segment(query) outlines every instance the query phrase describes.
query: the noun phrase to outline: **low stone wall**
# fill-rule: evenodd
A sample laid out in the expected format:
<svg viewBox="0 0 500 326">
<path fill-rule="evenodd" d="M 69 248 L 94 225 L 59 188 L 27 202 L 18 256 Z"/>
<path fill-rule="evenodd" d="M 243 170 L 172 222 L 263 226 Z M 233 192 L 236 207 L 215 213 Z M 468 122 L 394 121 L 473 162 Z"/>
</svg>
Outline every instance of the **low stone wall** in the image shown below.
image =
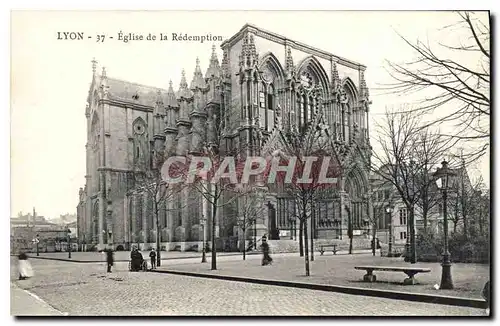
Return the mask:
<svg viewBox="0 0 500 326">
<path fill-rule="evenodd" d="M 314 244 L 315 249 L 319 251 L 321 245 L 330 245 L 337 244 L 337 250 L 349 250 L 349 239 L 350 238 L 346 237 L 342 240 L 336 239 L 315 239 Z M 359 238 L 355 237 L 352 242 L 352 246 L 353 250 L 367 249 L 371 249 L 371 239 Z"/>
<path fill-rule="evenodd" d="M 270 251 L 273 253 L 289 253 L 298 252 L 299 250 L 299 242 L 294 240 L 268 240 L 267 243 L 268 241 L 270 247 Z"/>
</svg>

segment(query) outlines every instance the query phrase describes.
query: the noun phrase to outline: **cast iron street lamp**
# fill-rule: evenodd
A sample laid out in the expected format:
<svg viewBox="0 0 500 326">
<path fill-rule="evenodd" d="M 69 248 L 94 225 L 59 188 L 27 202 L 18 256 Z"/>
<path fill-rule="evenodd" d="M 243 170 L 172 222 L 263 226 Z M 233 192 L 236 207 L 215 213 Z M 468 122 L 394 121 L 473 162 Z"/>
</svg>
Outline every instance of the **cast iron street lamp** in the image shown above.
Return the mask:
<svg viewBox="0 0 500 326">
<path fill-rule="evenodd" d="M 205 241 L 206 243 L 205 234 L 205 227 L 207 219 L 206 218 L 203 214 L 200 220 L 200 223 L 202 226 L 203 239 L 202 248 L 202 261 L 200 262 L 205 263 L 206 261 L 206 250 Z"/>
<path fill-rule="evenodd" d="M 448 163 L 445 161 L 442 162 L 442 167 L 437 169 L 437 170 L 434 174 L 438 188 L 442 190 L 443 197 L 443 201 L 444 243 L 444 249 L 442 267 L 442 273 L 441 280 L 440 289 L 453 289 L 453 285 L 451 273 L 451 267 L 450 254 L 448 250 L 448 232 L 447 209 L 447 191 L 449 186 L 449 176 L 455 175 L 448 167 Z"/>
<path fill-rule="evenodd" d="M 388 218 L 389 237 L 388 242 L 388 257 L 392 257 L 393 255 L 392 251 L 393 239 L 393 230 L 392 219 L 392 215 L 394 208 L 392 203 L 389 203 L 386 207 L 386 211 Z"/>
<path fill-rule="evenodd" d="M 71 239 L 70 237 L 71 231 L 68 227 L 67 231 L 67 235 L 68 251 L 68 258 L 71 259 Z"/>
</svg>

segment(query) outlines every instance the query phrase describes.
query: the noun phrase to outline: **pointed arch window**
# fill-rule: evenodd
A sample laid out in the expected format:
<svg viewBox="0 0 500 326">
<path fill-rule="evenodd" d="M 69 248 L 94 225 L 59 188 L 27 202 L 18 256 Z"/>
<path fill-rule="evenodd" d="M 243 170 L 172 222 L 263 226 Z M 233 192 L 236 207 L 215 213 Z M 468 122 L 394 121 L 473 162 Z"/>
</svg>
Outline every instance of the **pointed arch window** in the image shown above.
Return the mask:
<svg viewBox="0 0 500 326">
<path fill-rule="evenodd" d="M 274 126 L 275 110 L 276 97 L 275 90 L 273 83 L 269 83 L 267 87 L 267 97 L 266 116 L 266 120 L 265 127 L 267 131 L 271 131 Z"/>
<path fill-rule="evenodd" d="M 134 165 L 138 167 L 146 168 L 148 160 L 149 152 L 149 146 L 147 138 L 148 138 L 147 133 L 147 127 L 145 121 L 139 117 L 134 121 L 133 126 L 133 131 L 134 135 L 133 142 L 133 149 Z"/>
<path fill-rule="evenodd" d="M 312 120 L 313 113 L 314 107 L 314 103 L 313 98 L 314 97 L 310 96 L 307 103 L 308 103 L 307 114 L 307 120 L 308 122 Z"/>
</svg>

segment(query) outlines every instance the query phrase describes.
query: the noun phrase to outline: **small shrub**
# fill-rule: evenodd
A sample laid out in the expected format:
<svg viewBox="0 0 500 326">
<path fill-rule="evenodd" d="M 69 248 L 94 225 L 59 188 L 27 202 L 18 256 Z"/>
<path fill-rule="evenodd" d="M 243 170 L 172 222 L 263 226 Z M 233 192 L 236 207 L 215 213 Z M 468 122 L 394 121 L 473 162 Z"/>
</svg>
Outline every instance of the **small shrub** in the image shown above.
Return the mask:
<svg viewBox="0 0 500 326">
<path fill-rule="evenodd" d="M 417 234 L 416 240 L 417 261 L 428 262 L 438 261 L 442 253 L 443 244 L 441 239 L 436 237 L 435 233 L 429 232 L 424 232 Z"/>
</svg>

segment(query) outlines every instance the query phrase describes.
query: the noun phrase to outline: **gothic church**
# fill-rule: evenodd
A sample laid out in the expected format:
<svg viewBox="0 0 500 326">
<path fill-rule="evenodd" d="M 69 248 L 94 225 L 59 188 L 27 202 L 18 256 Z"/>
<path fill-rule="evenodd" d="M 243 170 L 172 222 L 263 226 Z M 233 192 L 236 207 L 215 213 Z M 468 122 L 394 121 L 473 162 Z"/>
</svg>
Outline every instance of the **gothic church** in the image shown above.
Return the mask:
<svg viewBox="0 0 500 326">
<path fill-rule="evenodd" d="M 223 56 L 219 62 L 214 45 L 209 65 L 204 75 L 197 60 L 194 74 L 189 85 L 184 72 L 176 92 L 171 82 L 167 90 L 115 79 L 107 75 L 105 68 L 99 75 L 94 59 L 92 80 L 88 95 L 85 115 L 87 120 L 86 167 L 86 185 L 79 190 L 78 219 L 79 242 L 88 250 L 101 249 L 110 244 L 116 250 L 129 250 L 132 244 L 139 245 L 143 250 L 153 246 L 156 240 L 156 223 L 153 216 L 151 199 L 134 184 L 134 170 L 151 168 L 153 155 L 185 155 L 198 152 L 202 143 L 212 138 L 217 118 L 224 116 L 226 130 L 224 134 L 226 148 L 244 148 L 251 143 L 259 148 L 261 153 L 269 153 L 285 145 L 291 135 L 302 135 L 317 129 L 327 129 L 343 171 L 336 189 L 316 204 L 315 218 L 308 223 L 314 223 L 314 237 L 319 240 L 346 239 L 349 225 L 355 237 L 368 237 L 371 209 L 368 165 L 371 151 L 369 140 L 369 93 L 364 76 L 366 66 L 248 24 L 221 45 Z M 210 212 L 200 196 L 192 192 L 181 192 L 176 199 L 167 201 L 160 209 L 160 235 L 162 246 L 167 250 L 188 250 L 213 236 L 210 227 L 203 228 L 200 223 L 202 216 L 207 217 L 210 226 Z M 273 189 L 261 195 L 262 203 L 266 208 L 245 236 L 249 239 L 267 234 L 270 238 L 297 242 L 297 222 L 293 212 L 293 202 Z M 238 202 L 218 210 L 215 235 L 216 239 L 229 239 L 238 236 Z"/>
</svg>

